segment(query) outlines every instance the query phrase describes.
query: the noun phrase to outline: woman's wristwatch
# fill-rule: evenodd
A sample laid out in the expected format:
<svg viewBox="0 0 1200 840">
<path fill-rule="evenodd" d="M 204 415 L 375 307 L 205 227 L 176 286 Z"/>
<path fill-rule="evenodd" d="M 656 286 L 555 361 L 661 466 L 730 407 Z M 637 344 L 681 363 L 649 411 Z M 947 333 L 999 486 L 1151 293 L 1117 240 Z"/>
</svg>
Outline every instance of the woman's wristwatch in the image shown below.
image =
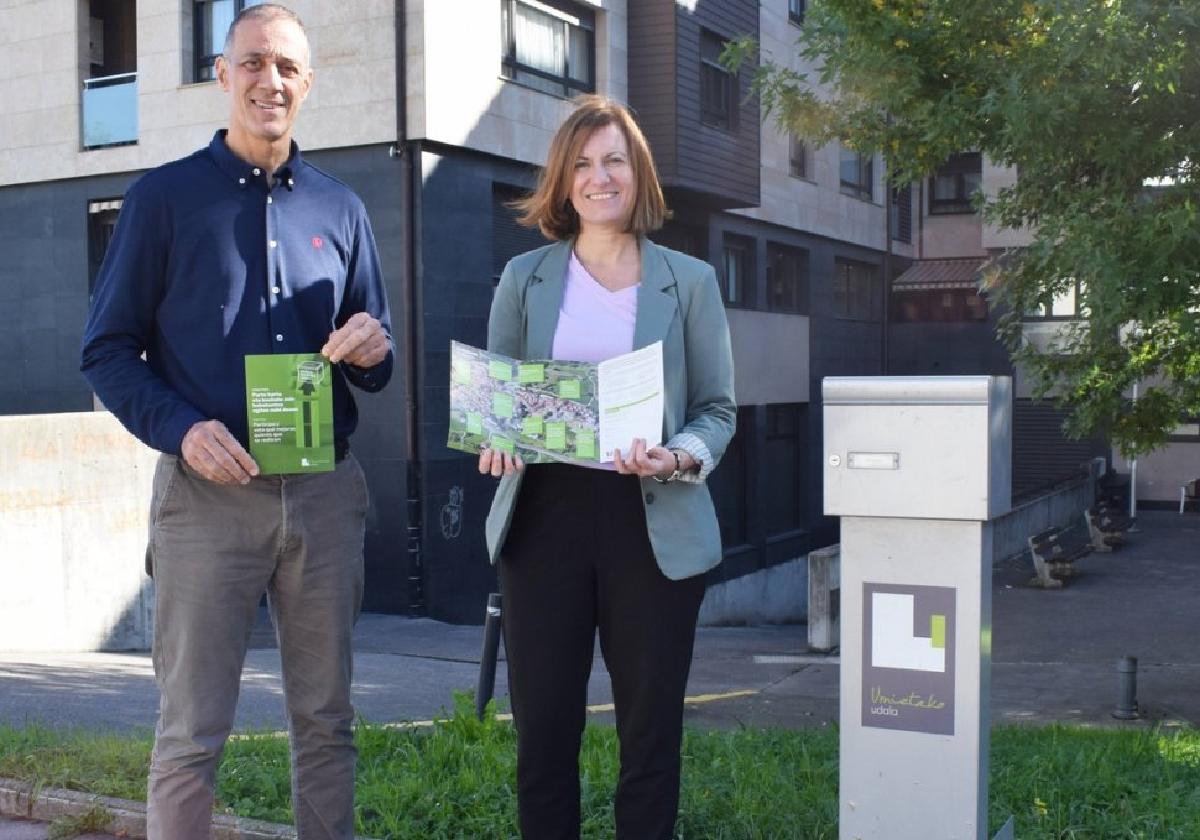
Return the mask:
<svg viewBox="0 0 1200 840">
<path fill-rule="evenodd" d="M 668 477 L 663 478 L 657 475 L 653 476 L 654 480 L 663 484 L 679 480 L 683 474 L 679 452 L 676 450 L 670 450 L 674 458 L 675 467 L 672 473 Z"/>
</svg>

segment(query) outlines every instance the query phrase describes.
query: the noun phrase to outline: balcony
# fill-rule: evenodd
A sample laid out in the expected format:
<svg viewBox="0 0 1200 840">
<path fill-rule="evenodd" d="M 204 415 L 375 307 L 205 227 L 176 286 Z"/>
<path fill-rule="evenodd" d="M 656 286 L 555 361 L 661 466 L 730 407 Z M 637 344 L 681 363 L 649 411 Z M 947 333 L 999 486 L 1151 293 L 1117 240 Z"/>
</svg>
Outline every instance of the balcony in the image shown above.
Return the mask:
<svg viewBox="0 0 1200 840">
<path fill-rule="evenodd" d="M 138 139 L 138 104 L 136 71 L 89 79 L 84 82 L 82 113 L 82 145 L 85 150 L 132 144 L 136 144 Z"/>
</svg>

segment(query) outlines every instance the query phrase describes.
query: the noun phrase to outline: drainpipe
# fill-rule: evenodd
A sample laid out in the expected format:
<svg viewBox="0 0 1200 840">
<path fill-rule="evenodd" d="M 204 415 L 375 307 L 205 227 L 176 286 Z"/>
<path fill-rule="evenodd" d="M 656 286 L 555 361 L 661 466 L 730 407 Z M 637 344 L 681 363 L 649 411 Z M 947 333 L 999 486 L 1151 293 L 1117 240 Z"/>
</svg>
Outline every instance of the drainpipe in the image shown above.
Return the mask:
<svg viewBox="0 0 1200 840">
<path fill-rule="evenodd" d="M 892 287 L 892 259 L 893 255 L 892 242 L 891 219 L 893 203 L 893 194 L 889 178 L 885 172 L 884 187 L 884 226 L 885 248 L 883 264 L 883 293 L 881 347 L 881 360 L 882 374 L 887 375 L 889 371 L 890 357 L 889 322 L 890 314 L 890 298 Z"/>
<path fill-rule="evenodd" d="M 420 340 L 420 244 L 419 201 L 420 189 L 419 144 L 409 143 L 407 123 L 407 80 L 406 63 L 407 49 L 406 0 L 396 0 L 395 5 L 397 110 L 396 143 L 394 148 L 405 168 L 401 186 L 401 203 L 407 229 L 407 245 L 401 281 L 404 305 L 402 352 L 405 395 L 405 430 L 407 554 L 409 614 L 416 617 L 425 613 L 422 546 L 423 486 L 418 415 Z"/>
<path fill-rule="evenodd" d="M 916 217 L 917 222 L 916 260 L 923 259 L 923 234 L 925 203 L 925 177 L 918 181 L 918 205 Z"/>
</svg>

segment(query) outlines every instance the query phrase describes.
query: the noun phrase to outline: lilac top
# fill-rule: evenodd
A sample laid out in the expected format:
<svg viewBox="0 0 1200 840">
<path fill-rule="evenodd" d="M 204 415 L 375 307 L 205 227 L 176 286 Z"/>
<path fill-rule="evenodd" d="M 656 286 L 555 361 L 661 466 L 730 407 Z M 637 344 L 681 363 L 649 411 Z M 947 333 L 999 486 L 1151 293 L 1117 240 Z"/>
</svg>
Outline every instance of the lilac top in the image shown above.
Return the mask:
<svg viewBox="0 0 1200 840">
<path fill-rule="evenodd" d="M 636 319 L 638 284 L 615 292 L 609 291 L 590 275 L 572 250 L 569 261 L 562 303 L 552 346 L 552 359 L 597 363 L 632 351 Z M 665 443 L 666 448 L 687 451 L 700 465 L 700 471 L 686 474 L 680 480 L 687 483 L 702 483 L 712 468 L 712 456 L 703 441 L 694 434 L 681 431 Z M 615 463 L 610 462 L 596 465 L 600 469 L 615 470 Z"/>
<path fill-rule="evenodd" d="M 552 347 L 552 359 L 597 363 L 632 351 L 637 308 L 637 284 L 614 292 L 607 289 L 591 276 L 572 250 L 570 257 L 562 302 Z M 616 470 L 615 463 L 607 462 L 592 467 L 607 470 Z"/>
<path fill-rule="evenodd" d="M 607 289 L 591 276 L 572 251 L 568 266 L 565 287 L 552 347 L 552 358 L 558 360 L 597 363 L 632 351 L 637 308 L 637 284 L 614 292 Z"/>
</svg>

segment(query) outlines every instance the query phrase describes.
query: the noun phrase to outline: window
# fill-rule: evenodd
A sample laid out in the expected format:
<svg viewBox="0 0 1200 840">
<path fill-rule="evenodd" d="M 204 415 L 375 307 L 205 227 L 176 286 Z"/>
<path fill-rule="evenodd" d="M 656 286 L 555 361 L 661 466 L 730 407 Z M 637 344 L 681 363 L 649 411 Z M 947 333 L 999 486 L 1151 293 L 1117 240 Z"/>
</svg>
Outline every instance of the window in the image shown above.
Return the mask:
<svg viewBox="0 0 1200 840">
<path fill-rule="evenodd" d="M 655 237 L 656 243 L 704 261 L 709 261 L 708 244 L 708 231 L 706 227 L 673 221 L 666 222 Z"/>
<path fill-rule="evenodd" d="M 88 201 L 88 261 L 89 265 L 88 282 L 89 301 L 93 293 L 99 270 L 115 232 L 119 211 L 123 202 L 121 198 L 105 200 Z"/>
<path fill-rule="evenodd" d="M 891 235 L 894 240 L 906 243 L 912 243 L 912 190 L 911 185 L 905 185 L 903 188 L 892 188 L 891 225 Z"/>
<path fill-rule="evenodd" d="M 724 236 L 721 279 L 723 295 L 726 303 L 732 306 L 747 307 L 752 305 L 753 259 L 754 240 L 743 237 L 728 234 Z"/>
<path fill-rule="evenodd" d="M 707 30 L 701 30 L 701 123 L 730 131 L 736 129 L 736 114 L 735 110 L 737 97 L 736 78 L 719 61 L 725 42 L 721 37 Z"/>
<path fill-rule="evenodd" d="M 929 211 L 930 215 L 973 213 L 972 198 L 981 186 L 981 155 L 977 152 L 953 155 L 931 178 Z"/>
<path fill-rule="evenodd" d="M 1177 426 L 1173 429 L 1168 438 L 1169 442 L 1174 442 L 1195 443 L 1200 442 L 1200 415 L 1195 415 L 1191 416 L 1185 416 Z"/>
<path fill-rule="evenodd" d="M 788 16 L 791 23 L 798 25 L 802 24 L 804 20 L 807 4 L 806 0 L 789 0 L 788 5 Z"/>
<path fill-rule="evenodd" d="M 767 243 L 767 308 L 774 311 L 803 313 L 807 312 L 807 255 L 805 251 L 773 243 Z"/>
<path fill-rule="evenodd" d="M 502 0 L 502 74 L 505 78 L 554 95 L 566 97 L 594 91 L 594 12 L 565 2 L 548 2 L 544 0 Z"/>
<path fill-rule="evenodd" d="M 196 83 L 215 80 L 215 60 L 222 52 L 228 30 L 237 14 L 247 7 L 260 4 L 264 0 L 195 0 L 193 12 L 193 32 L 195 61 L 193 79 Z"/>
<path fill-rule="evenodd" d="M 1081 282 L 1077 280 L 1072 280 L 1065 290 L 1056 294 L 1050 302 L 1041 304 L 1025 313 L 1026 320 L 1064 320 L 1075 319 L 1086 315 L 1082 310 L 1083 296 L 1083 288 Z"/>
<path fill-rule="evenodd" d="M 770 489 L 766 499 L 765 523 L 768 537 L 799 530 L 802 525 L 802 497 L 801 478 L 804 473 L 801 462 L 803 450 L 805 415 L 805 404 L 770 404 L 766 408 L 766 438 L 765 467 L 767 471 L 767 485 Z"/>
<path fill-rule="evenodd" d="M 81 147 L 86 150 L 138 143 L 137 24 L 136 3 L 119 0 L 90 0 L 87 4 L 87 24 L 79 29 L 81 58 L 87 60 L 81 99 Z"/>
<path fill-rule="evenodd" d="M 789 175 L 796 178 L 809 179 L 808 152 L 807 144 L 794 134 L 789 136 Z"/>
<path fill-rule="evenodd" d="M 840 186 L 842 193 L 866 201 L 873 201 L 873 155 L 864 155 L 843 145 L 840 149 L 839 171 L 840 175 Z"/>
<path fill-rule="evenodd" d="M 988 312 L 986 300 L 973 289 L 925 289 L 895 292 L 891 299 L 890 317 L 893 321 L 901 323 L 914 322 L 957 323 L 977 321 L 986 321 Z"/>
<path fill-rule="evenodd" d="M 836 260 L 834 276 L 834 315 L 839 318 L 859 320 L 879 320 L 882 316 L 882 297 L 877 266 L 846 260 Z"/>
</svg>

